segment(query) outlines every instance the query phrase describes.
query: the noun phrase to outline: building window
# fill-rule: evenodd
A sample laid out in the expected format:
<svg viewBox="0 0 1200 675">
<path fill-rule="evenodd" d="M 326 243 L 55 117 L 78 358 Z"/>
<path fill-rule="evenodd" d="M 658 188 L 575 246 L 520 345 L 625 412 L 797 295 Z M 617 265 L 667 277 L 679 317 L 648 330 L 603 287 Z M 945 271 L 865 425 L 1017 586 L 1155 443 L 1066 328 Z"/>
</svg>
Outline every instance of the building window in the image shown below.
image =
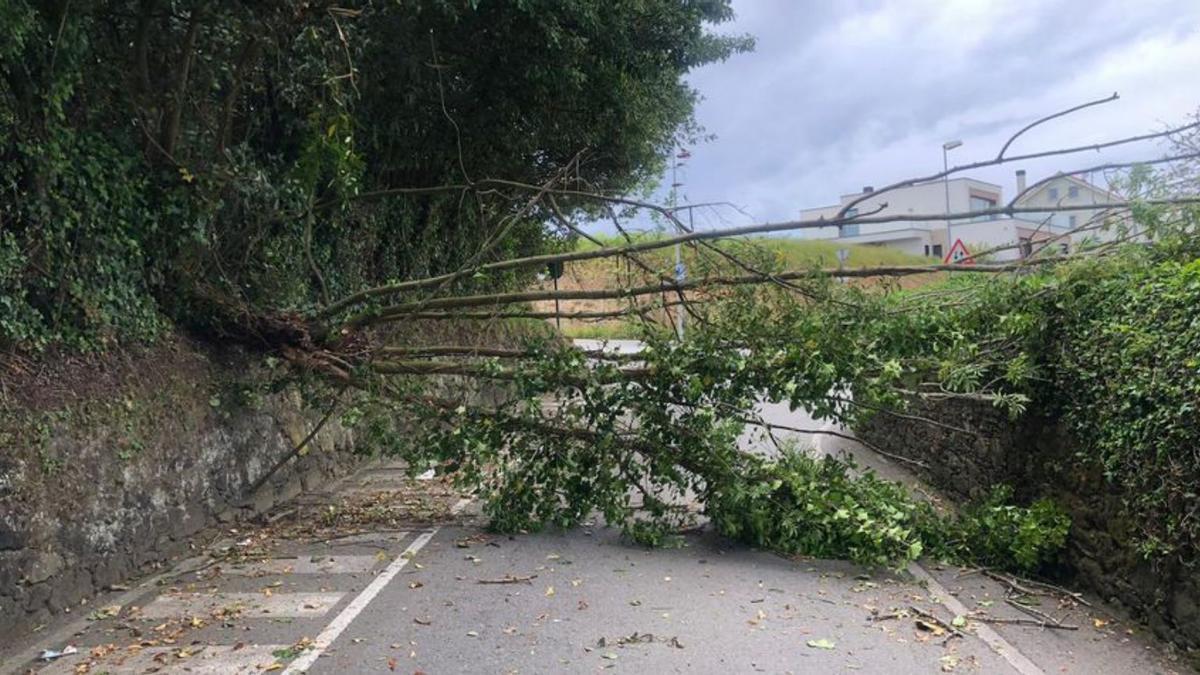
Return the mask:
<svg viewBox="0 0 1200 675">
<path fill-rule="evenodd" d="M 942 245 L 938 244 L 932 245 L 932 255 L 940 259 L 943 255 L 942 251 L 943 249 Z"/>
<path fill-rule="evenodd" d="M 1048 196 L 1050 201 L 1055 202 L 1059 199 L 1059 191 L 1057 187 L 1052 187 L 1048 189 Z"/>
<path fill-rule="evenodd" d="M 857 217 L 859 212 L 857 207 L 852 207 L 846 211 L 845 216 L 847 218 L 852 218 Z"/>
<path fill-rule="evenodd" d="M 1070 199 L 1074 199 L 1078 198 L 1079 194 L 1079 190 L 1078 186 L 1070 186 L 1068 189 L 1068 196 Z"/>
<path fill-rule="evenodd" d="M 924 256 L 929 257 L 931 252 L 930 251 L 930 245 L 924 245 Z"/>
<path fill-rule="evenodd" d="M 1077 227 L 1077 215 L 1068 215 L 1068 224 L 1069 228 L 1073 229 Z"/>
<path fill-rule="evenodd" d="M 975 195 L 971 195 L 969 199 L 969 210 L 973 212 L 995 209 L 996 205 L 996 200 L 991 198 Z M 991 220 L 996 218 L 996 214 L 972 217 L 972 221 L 976 222 L 986 220 Z"/>
<path fill-rule="evenodd" d="M 860 228 L 859 224 L 845 224 L 841 226 L 841 237 L 852 237 L 860 235 Z"/>
<path fill-rule="evenodd" d="M 1025 237 L 1019 238 L 1019 245 L 1020 253 L 1022 258 L 1029 257 L 1032 253 L 1032 239 Z"/>
<path fill-rule="evenodd" d="M 1061 253 L 1064 255 L 1068 255 L 1070 251 L 1069 250 L 1069 243 L 1061 243 L 1060 246 Z"/>
</svg>

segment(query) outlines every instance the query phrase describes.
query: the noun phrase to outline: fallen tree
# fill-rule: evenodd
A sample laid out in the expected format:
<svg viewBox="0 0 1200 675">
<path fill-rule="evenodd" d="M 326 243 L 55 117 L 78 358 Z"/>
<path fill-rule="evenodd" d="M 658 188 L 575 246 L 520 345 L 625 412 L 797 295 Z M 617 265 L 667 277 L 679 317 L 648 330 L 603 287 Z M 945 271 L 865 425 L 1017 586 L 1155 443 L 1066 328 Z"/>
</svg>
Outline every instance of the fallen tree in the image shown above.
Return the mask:
<svg viewBox="0 0 1200 675">
<path fill-rule="evenodd" d="M 379 445 L 407 457 L 414 471 L 437 465 L 482 497 L 496 527 L 509 530 L 575 524 L 596 511 L 644 542 L 662 540 L 687 516 L 684 497 L 695 497 L 722 532 L 777 551 L 844 556 L 872 564 L 899 564 L 929 549 L 1025 568 L 1041 563 L 1061 542 L 1065 526 L 1050 506 L 984 506 L 990 529 L 939 517 L 889 484 L 781 446 L 775 458 L 746 454 L 736 443 L 761 401 L 782 402 L 844 425 L 866 414 L 900 414 L 909 397 L 968 397 L 1019 413 L 1038 374 L 1028 358 L 1040 317 L 1021 308 L 1054 296 L 1056 277 L 1117 256 L 1194 256 L 1196 194 L 1131 183 L 1122 199 L 1101 205 L 1022 207 L 1015 203 L 970 213 L 889 214 L 884 206 L 825 219 L 689 231 L 674 208 L 629 196 L 655 174 L 679 137 L 693 137 L 692 93 L 680 79 L 690 68 L 746 49 L 747 41 L 706 32 L 731 16 L 724 1 L 694 11 L 671 2 L 620 4 L 609 14 L 584 1 L 540 12 L 516 2 L 457 9 L 444 2 L 354 6 L 283 2 L 253 6 L 148 0 L 47 8 L 20 1 L 2 55 L 3 175 L 18 197 L 1 203 L 0 280 L 9 312 L 0 323 L 6 343 L 32 350 L 55 340 L 100 349 L 118 337 L 151 337 L 166 315 L 210 340 L 239 343 L 318 378 L 327 419 L 355 405 Z M 1067 233 L 1049 229 L 1032 254 L 1007 263 L 794 269 L 728 242 L 756 235 L 841 226 L 1094 210 L 1102 214 Z M 569 307 L 588 298 L 620 301 L 644 345 L 634 359 L 601 358 L 550 337 L 501 353 L 462 344 L 413 345 L 403 327 L 417 320 L 482 322 L 606 313 Z M 629 277 L 616 288 L 531 291 L 532 276 L 546 266 L 601 259 L 627 260 Z M 1174 138 L 1198 124 L 1091 145 L 1008 155 L 1008 146 L 1031 127 L 1062 117 L 1055 113 L 1017 132 L 994 158 L 895 183 L 874 195 L 984 167 Z M 637 214 L 656 216 L 679 234 L 588 249 L 574 248 L 584 219 L 609 218 L 621 234 Z M 954 276 L 935 312 L 912 295 L 888 295 L 891 280 L 916 275 Z M 688 281 L 678 281 L 646 259 L 654 250 L 686 245 L 696 264 Z M 457 383 L 502 381 L 504 394 L 487 408 L 447 390 L 446 377 Z M 1117 233 L 1103 244 L 1051 255 L 1055 240 L 1103 228 Z M 1168 168 L 1196 159 L 1194 150 L 1146 160 Z M 685 341 L 674 335 L 671 312 L 687 312 L 692 326 Z M 505 41 L 470 39 L 499 28 L 529 39 Z M 505 51 L 511 43 L 538 47 L 518 60 Z M 552 314 L 529 305 L 550 300 L 569 303 Z M 1108 162 L 1099 168 L 1123 172 L 1134 165 Z"/>
</svg>

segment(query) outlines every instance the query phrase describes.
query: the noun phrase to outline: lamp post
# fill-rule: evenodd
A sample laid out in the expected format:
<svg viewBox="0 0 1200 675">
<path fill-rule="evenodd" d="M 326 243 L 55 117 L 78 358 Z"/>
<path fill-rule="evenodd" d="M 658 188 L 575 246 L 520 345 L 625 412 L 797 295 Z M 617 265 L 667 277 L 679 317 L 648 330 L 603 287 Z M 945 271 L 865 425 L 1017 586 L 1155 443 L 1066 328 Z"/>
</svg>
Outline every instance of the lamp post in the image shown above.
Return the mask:
<svg viewBox="0 0 1200 675">
<path fill-rule="evenodd" d="M 682 225 L 677 220 L 676 212 L 679 208 L 677 204 L 677 189 L 683 185 L 677 178 L 677 169 L 682 166 L 684 161 L 691 157 L 690 151 L 685 148 L 676 147 L 677 151 L 672 159 L 672 181 L 670 197 L 671 209 L 671 219 L 677 230 L 682 229 Z M 677 242 L 674 246 L 675 262 L 675 279 L 677 284 L 685 283 L 686 269 L 682 259 L 681 244 Z M 676 318 L 676 336 L 681 342 L 684 336 L 685 320 L 685 309 L 681 306 Z M 691 206 L 687 207 L 689 214 L 689 226 L 691 217 Z"/>
<path fill-rule="evenodd" d="M 949 178 L 948 171 L 948 152 L 963 145 L 961 140 L 954 140 L 943 143 L 943 155 L 945 204 L 946 222 L 946 247 L 945 255 L 949 255 L 953 242 L 951 236 L 950 203 L 949 188 L 948 182 Z"/>
</svg>

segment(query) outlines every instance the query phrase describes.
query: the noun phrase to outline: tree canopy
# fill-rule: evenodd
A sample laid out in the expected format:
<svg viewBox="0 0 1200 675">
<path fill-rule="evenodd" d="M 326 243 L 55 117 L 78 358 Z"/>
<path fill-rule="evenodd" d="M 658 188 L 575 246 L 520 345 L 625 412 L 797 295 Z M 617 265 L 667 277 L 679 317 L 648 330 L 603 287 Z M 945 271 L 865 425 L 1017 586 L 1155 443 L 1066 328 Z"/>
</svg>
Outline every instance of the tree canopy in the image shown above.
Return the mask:
<svg viewBox="0 0 1200 675">
<path fill-rule="evenodd" d="M 555 176 L 592 189 L 626 191 L 655 177 L 672 145 L 698 131 L 692 113 L 697 95 L 682 78 L 691 69 L 751 47 L 749 38 L 719 36 L 711 28 L 732 18 L 728 0 L 502 1 L 301 2 L 297 0 L 211 3 L 195 0 L 2 0 L 0 9 L 0 264 L 0 342 L 30 348 L 62 339 L 79 347 L 153 335 L 164 315 L 197 326 L 226 326 L 238 312 L 300 310 L 366 285 L 446 271 L 475 253 L 500 217 L 514 215 L 492 256 L 553 249 L 564 235 L 548 226 L 545 208 L 523 209 L 479 190 L 469 197 L 436 188 L 494 177 L 538 185 Z M 402 202 L 369 199 L 371 192 L 395 188 L 417 190 Z"/>
</svg>

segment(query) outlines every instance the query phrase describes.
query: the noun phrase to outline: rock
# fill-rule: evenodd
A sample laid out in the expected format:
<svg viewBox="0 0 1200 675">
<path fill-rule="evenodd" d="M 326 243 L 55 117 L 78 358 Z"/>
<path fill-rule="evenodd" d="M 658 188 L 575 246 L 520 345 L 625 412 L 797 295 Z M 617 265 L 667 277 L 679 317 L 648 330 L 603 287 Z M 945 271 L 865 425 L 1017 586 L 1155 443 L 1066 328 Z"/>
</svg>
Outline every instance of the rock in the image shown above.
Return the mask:
<svg viewBox="0 0 1200 675">
<path fill-rule="evenodd" d="M 0 526 L 0 551 L 11 551 L 20 549 L 24 547 L 22 539 L 18 533 L 6 527 Z"/>
<path fill-rule="evenodd" d="M 25 582 L 30 585 L 42 583 L 59 574 L 63 568 L 65 563 L 62 557 L 56 553 L 50 552 L 37 552 L 29 563 L 25 575 Z"/>
<path fill-rule="evenodd" d="M 1168 610 L 1174 621 L 1181 626 L 1193 623 L 1200 617 L 1200 609 L 1197 605 L 1198 597 L 1189 592 L 1185 587 L 1176 592 L 1169 600 Z"/>
</svg>

